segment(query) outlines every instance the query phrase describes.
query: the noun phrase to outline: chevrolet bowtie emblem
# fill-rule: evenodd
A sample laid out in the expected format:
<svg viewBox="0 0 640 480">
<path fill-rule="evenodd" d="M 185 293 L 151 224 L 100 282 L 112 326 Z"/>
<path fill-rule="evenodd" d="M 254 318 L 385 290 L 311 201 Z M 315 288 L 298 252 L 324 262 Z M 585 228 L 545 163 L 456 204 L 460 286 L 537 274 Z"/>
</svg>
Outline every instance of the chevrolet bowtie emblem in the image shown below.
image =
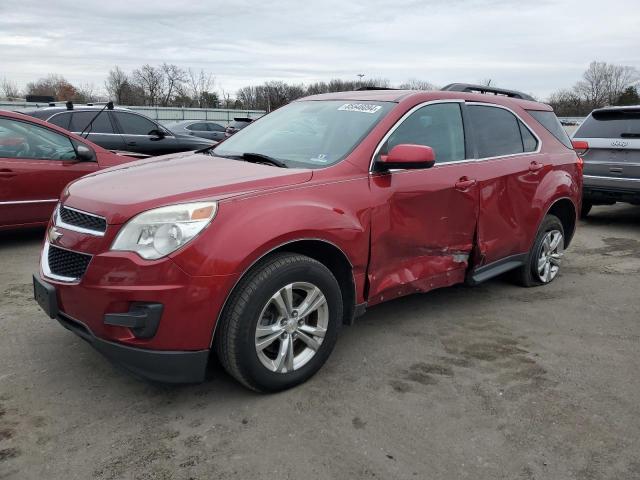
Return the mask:
<svg viewBox="0 0 640 480">
<path fill-rule="evenodd" d="M 51 227 L 48 232 L 48 237 L 49 243 L 54 243 L 64 235 L 59 231 L 58 231 L 56 227 Z"/>
</svg>

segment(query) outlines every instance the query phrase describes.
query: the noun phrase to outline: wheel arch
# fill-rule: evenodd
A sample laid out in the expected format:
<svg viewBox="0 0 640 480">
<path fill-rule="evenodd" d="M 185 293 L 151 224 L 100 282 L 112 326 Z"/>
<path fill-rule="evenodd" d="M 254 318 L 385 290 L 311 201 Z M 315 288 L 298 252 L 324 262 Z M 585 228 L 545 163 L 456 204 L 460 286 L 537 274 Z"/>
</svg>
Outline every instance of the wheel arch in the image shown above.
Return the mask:
<svg viewBox="0 0 640 480">
<path fill-rule="evenodd" d="M 227 295 L 217 317 L 211 337 L 210 345 L 212 345 L 217 331 L 217 327 L 226 308 L 228 300 L 233 294 L 243 278 L 260 262 L 272 255 L 285 252 L 305 255 L 318 261 L 328 268 L 337 280 L 343 295 L 343 324 L 350 324 L 355 314 L 356 302 L 356 285 L 352 263 L 344 251 L 335 244 L 325 239 L 313 238 L 302 238 L 284 242 L 268 250 L 255 258 L 248 267 L 244 269 Z"/>
<path fill-rule="evenodd" d="M 540 222 L 541 223 L 547 215 L 551 214 L 559 218 L 560 222 L 562 223 L 565 237 L 565 248 L 569 246 L 574 235 L 578 216 L 577 207 L 573 201 L 568 197 L 563 197 L 553 201 L 546 211 Z"/>
</svg>

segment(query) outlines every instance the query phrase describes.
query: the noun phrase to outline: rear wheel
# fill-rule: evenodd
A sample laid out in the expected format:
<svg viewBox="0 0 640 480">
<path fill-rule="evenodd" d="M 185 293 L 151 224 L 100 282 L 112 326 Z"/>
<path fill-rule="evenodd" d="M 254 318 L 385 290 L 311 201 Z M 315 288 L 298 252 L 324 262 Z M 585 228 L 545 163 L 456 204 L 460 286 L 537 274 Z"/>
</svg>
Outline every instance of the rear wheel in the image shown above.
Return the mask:
<svg viewBox="0 0 640 480">
<path fill-rule="evenodd" d="M 518 282 L 522 285 L 528 287 L 546 284 L 554 280 L 558 275 L 564 251 L 565 240 L 563 226 L 559 219 L 553 215 L 547 215 L 540 226 L 535 241 L 524 265 L 516 271 Z"/>
<path fill-rule="evenodd" d="M 230 374 L 247 387 L 259 391 L 277 391 L 292 387 L 305 381 L 318 371 L 330 354 L 335 344 L 342 317 L 342 297 L 339 285 L 332 273 L 320 262 L 302 255 L 282 253 L 274 255 L 256 266 L 241 280 L 231 297 L 220 320 L 216 335 L 216 350 L 221 363 Z"/>
</svg>

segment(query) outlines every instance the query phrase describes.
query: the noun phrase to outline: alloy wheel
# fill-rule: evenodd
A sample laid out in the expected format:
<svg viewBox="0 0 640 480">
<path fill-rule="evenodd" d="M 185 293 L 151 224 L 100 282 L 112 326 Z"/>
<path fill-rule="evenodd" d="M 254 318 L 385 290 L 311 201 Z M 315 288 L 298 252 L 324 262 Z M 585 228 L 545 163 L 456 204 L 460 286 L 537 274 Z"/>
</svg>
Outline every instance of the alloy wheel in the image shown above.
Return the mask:
<svg viewBox="0 0 640 480">
<path fill-rule="evenodd" d="M 551 230 L 545 234 L 540 247 L 536 268 L 536 272 L 541 282 L 545 283 L 549 283 L 557 276 L 560 266 L 561 260 L 564 254 L 564 243 L 562 233 L 558 230 Z"/>
<path fill-rule="evenodd" d="M 267 302 L 263 308 L 257 323 L 255 335 L 255 348 L 260 361 L 268 370 L 278 373 L 288 373 L 300 369 L 314 357 L 323 341 L 326 334 L 329 322 L 329 310 L 326 298 L 318 287 L 308 282 L 295 282 L 287 285 L 278 290 Z"/>
</svg>

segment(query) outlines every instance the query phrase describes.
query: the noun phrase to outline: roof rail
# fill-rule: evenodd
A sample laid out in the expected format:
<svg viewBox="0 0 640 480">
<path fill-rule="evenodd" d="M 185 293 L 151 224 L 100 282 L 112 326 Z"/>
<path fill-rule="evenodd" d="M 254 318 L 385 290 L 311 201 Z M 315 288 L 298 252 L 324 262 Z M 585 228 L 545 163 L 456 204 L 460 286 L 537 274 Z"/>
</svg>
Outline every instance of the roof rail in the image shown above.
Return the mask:
<svg viewBox="0 0 640 480">
<path fill-rule="evenodd" d="M 520 99 L 532 101 L 536 100 L 531 96 L 522 92 L 511 90 L 480 85 L 461 83 L 453 83 L 448 85 L 447 85 L 440 90 L 445 91 L 451 91 L 460 92 L 477 93 L 499 95 Z"/>
<path fill-rule="evenodd" d="M 370 86 L 363 86 L 358 88 L 357 87 L 356 91 L 366 91 L 385 90 L 398 90 L 395 88 L 386 87 Z"/>
</svg>

